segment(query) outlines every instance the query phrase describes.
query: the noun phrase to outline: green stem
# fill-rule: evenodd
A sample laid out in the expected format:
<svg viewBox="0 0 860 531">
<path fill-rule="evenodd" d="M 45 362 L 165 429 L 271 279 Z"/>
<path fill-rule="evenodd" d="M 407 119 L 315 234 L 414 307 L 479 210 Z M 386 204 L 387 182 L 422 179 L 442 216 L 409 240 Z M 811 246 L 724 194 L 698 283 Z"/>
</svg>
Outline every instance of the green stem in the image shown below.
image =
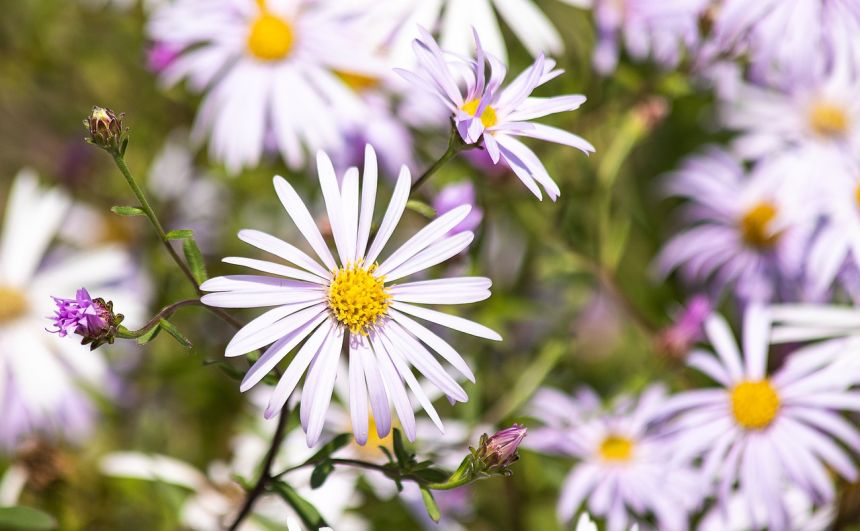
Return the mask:
<svg viewBox="0 0 860 531">
<path fill-rule="evenodd" d="M 169 305 L 165 307 L 157 313 L 145 324 L 140 328 L 136 330 L 130 330 L 123 328 L 117 333 L 117 337 L 123 339 L 135 339 L 141 337 L 147 333 L 159 323 L 163 319 L 167 319 L 180 308 L 193 305 L 206 307 L 199 299 L 187 299 Z"/>
<path fill-rule="evenodd" d="M 468 484 L 475 480 L 475 476 L 472 470 L 473 462 L 471 456 L 467 456 L 461 463 L 457 470 L 443 483 L 432 483 L 425 485 L 427 489 L 438 490 L 449 490 L 463 486 Z"/>
<path fill-rule="evenodd" d="M 143 191 L 137 183 L 125 162 L 123 156 L 118 153 L 110 152 L 118 168 L 123 175 L 148 219 L 155 230 L 159 238 L 173 259 L 194 287 L 197 292 L 200 293 L 200 287 L 193 274 L 186 264 L 179 256 L 168 239 L 164 230 L 154 211 L 148 201 Z"/>
<path fill-rule="evenodd" d="M 452 158 L 462 151 L 473 148 L 478 146 L 464 143 L 456 129 L 456 127 L 452 126 L 451 134 L 449 138 L 448 147 L 445 153 L 426 170 L 413 184 L 410 190 L 410 197 L 438 170 L 448 162 Z"/>
</svg>

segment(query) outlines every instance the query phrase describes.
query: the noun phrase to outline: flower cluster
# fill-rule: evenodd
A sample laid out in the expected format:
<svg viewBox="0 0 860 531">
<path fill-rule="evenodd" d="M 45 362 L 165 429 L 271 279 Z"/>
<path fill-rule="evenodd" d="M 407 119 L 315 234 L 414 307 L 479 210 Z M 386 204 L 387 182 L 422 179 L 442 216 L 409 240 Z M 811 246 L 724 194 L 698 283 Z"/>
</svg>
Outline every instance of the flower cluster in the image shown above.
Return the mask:
<svg viewBox="0 0 860 531">
<path fill-rule="evenodd" d="M 107 302 L 100 298 L 93 299 L 85 288 L 77 290 L 76 299 L 66 299 L 53 297 L 57 307 L 53 321 L 56 330 L 52 330 L 62 338 L 72 332 L 83 337 L 82 344 L 90 344 L 92 350 L 105 343 L 113 344 L 117 328 L 124 318 L 122 314 L 113 314 L 113 302 Z"/>
</svg>

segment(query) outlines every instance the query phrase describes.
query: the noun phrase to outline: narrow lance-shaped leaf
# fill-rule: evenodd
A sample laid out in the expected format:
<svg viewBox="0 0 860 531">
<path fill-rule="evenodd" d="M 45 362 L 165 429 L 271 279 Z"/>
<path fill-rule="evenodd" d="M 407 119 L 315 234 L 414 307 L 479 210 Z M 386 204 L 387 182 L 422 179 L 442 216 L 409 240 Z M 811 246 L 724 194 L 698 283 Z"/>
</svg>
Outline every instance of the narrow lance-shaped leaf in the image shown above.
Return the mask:
<svg viewBox="0 0 860 531">
<path fill-rule="evenodd" d="M 193 346 L 192 342 L 181 333 L 173 324 L 163 318 L 160 322 L 160 327 L 166 331 L 178 341 L 182 345 L 187 348 L 191 348 Z"/>
<path fill-rule="evenodd" d="M 208 279 L 208 274 L 206 268 L 204 259 L 198 246 L 193 238 L 186 238 L 183 243 L 183 251 L 187 262 L 196 281 L 201 284 Z"/>
<path fill-rule="evenodd" d="M 431 492 L 422 486 L 421 490 L 422 498 L 429 517 L 435 522 L 439 522 L 441 518 L 441 513 L 435 501 Z"/>
<path fill-rule="evenodd" d="M 109 210 L 117 215 L 126 217 L 131 216 L 144 216 L 145 212 L 141 208 L 132 206 L 114 206 Z"/>
<path fill-rule="evenodd" d="M 0 507 L 0 529 L 55 529 L 58 525 L 54 517 L 42 511 L 33 508 L 22 506 L 10 506 L 8 507 Z"/>
<path fill-rule="evenodd" d="M 302 497 L 289 485 L 280 481 L 272 483 L 273 490 L 285 500 L 297 513 L 305 526 L 311 529 L 318 529 L 329 526 L 316 508 L 309 502 Z"/>
<path fill-rule="evenodd" d="M 167 240 L 181 240 L 191 238 L 193 237 L 193 232 L 189 229 L 179 229 L 170 231 L 166 235 Z"/>
</svg>

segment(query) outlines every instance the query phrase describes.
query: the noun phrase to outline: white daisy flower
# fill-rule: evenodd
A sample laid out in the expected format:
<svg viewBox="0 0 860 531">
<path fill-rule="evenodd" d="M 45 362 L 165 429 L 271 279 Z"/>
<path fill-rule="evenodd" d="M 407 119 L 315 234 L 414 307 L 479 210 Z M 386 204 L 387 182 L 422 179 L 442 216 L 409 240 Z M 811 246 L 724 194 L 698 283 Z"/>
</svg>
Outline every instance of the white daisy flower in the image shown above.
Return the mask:
<svg viewBox="0 0 860 531">
<path fill-rule="evenodd" d="M 728 153 L 715 147 L 685 160 L 681 169 L 671 174 L 666 188 L 669 195 L 687 198 L 691 201 L 684 208 L 683 213 L 687 228 L 667 242 L 656 260 L 657 272 L 664 277 L 677 268 L 688 282 L 699 284 L 710 282 L 718 291 L 733 284 L 742 299 L 768 300 L 799 274 L 803 259 L 802 249 L 807 228 L 806 218 L 816 213 L 798 207 L 793 188 L 785 185 L 781 170 L 785 161 L 768 161 L 758 164 L 749 176 L 741 162 Z"/>
<path fill-rule="evenodd" d="M 592 520 L 590 515 L 586 512 L 582 512 L 577 520 L 575 531 L 598 531 L 598 527 L 596 523 Z M 634 524 L 634 525 L 630 527 L 630 531 L 638 531 L 638 524 Z"/>
<path fill-rule="evenodd" d="M 156 42 L 184 52 L 161 71 L 163 82 L 170 86 L 185 78 L 193 90 L 207 92 L 192 132 L 198 140 L 210 135 L 210 152 L 232 172 L 257 164 L 266 145 L 273 144 L 290 167 L 297 168 L 304 164 L 305 150 L 336 149 L 342 141 L 339 123 L 352 120 L 365 112 L 363 101 L 333 73 L 341 71 L 370 75 L 377 75 L 381 67 L 370 51 L 359 45 L 366 41 L 356 37 L 355 29 L 341 10 L 327 9 L 327 3 L 301 0 L 178 0 L 155 11 L 148 27 L 149 35 Z"/>
<path fill-rule="evenodd" d="M 706 333 L 717 354 L 694 352 L 687 362 L 720 384 L 721 388 L 689 391 L 673 396 L 665 413 L 682 412 L 673 422 L 677 435 L 675 457 L 682 460 L 702 456 L 704 476 L 718 481 L 718 500 L 726 504 L 734 484 L 746 502 L 754 528 L 788 529 L 789 509 L 782 494 L 786 485 L 795 485 L 815 502 L 830 503 L 835 495 L 830 469 L 851 481 L 857 480 L 857 470 L 850 455 L 839 443 L 845 444 L 855 452 L 860 451 L 860 432 L 840 415 L 840 411 L 860 411 L 860 392 L 850 389 L 858 380 L 859 361 L 845 356 L 838 357 L 822 352 L 820 346 L 809 347 L 810 351 L 798 351 L 789 356 L 781 368 L 772 374 L 767 371 L 770 316 L 764 308 L 752 304 L 745 314 L 742 351 L 738 347 L 725 320 L 715 315 L 706 322 Z"/>
<path fill-rule="evenodd" d="M 69 296 L 85 285 L 105 299 L 114 301 L 118 310 L 126 315 L 127 322 L 137 322 L 142 316 L 144 302 L 140 296 L 117 283 L 130 277 L 134 269 L 129 254 L 118 245 L 108 245 L 72 252 L 53 252 L 49 261 L 45 256 L 73 203 L 59 190 L 40 187 L 34 172 L 23 170 L 13 180 L 5 211 L 5 219 L 0 236 L 0 448 L 12 448 L 27 434 L 61 435 L 74 440 L 82 439 L 93 428 L 96 412 L 88 393 L 78 383 L 83 382 L 87 388 L 108 393 L 115 387 L 116 382 L 100 352 L 93 351 L 70 338 L 61 338 L 45 331 L 49 324 L 47 318 L 55 310 L 54 295 Z"/>
<path fill-rule="evenodd" d="M 746 159 L 759 159 L 785 147 L 810 145 L 844 150 L 855 154 L 860 147 L 860 104 L 856 97 L 860 84 L 851 74 L 840 68 L 825 76 L 813 75 L 798 79 L 792 78 L 781 89 L 769 88 L 742 82 L 726 93 L 729 98 L 721 103 L 720 120 L 725 127 L 738 131 L 740 135 L 733 143 L 733 150 Z"/>
<path fill-rule="evenodd" d="M 470 277 L 419 281 L 392 285 L 394 281 L 436 265 L 465 249 L 473 239 L 472 231 L 449 236 L 448 232 L 466 218 L 471 208 L 467 205 L 440 216 L 380 263 L 376 262 L 394 230 L 408 201 L 411 177 L 407 168 L 402 168 L 390 203 L 375 238 L 369 243 L 377 184 L 376 154 L 367 146 L 361 195 L 357 168 L 349 168 L 340 187 L 329 157 L 320 151 L 317 157 L 319 176 L 339 261 L 333 256 L 306 207 L 290 184 L 278 176 L 273 181 L 282 204 L 323 264 L 281 239 L 258 231 L 242 230 L 238 238 L 301 268 L 254 259 L 231 257 L 224 261 L 284 277 L 248 275 L 218 277 L 205 282 L 203 302 L 217 307 L 250 308 L 277 306 L 239 330 L 226 349 L 226 356 L 238 356 L 272 344 L 247 373 L 241 385 L 242 392 L 252 387 L 307 338 L 277 384 L 265 413 L 268 418 L 278 413 L 307 370 L 301 396 L 300 417 L 310 447 L 319 439 L 332 393 L 345 335 L 349 337 L 350 409 L 354 434 L 361 444 L 368 440 L 368 399 L 380 438 L 391 430 L 390 399 L 408 439 L 415 440 L 415 420 L 403 381 L 441 430 L 441 421 L 412 373 L 411 365 L 454 401 L 466 402 L 467 394 L 424 345 L 435 351 L 472 382 L 474 376 L 461 356 L 441 338 L 412 318 L 426 320 L 485 339 L 502 340 L 497 333 L 477 323 L 414 304 L 464 304 L 489 298 L 490 279 Z"/>
<path fill-rule="evenodd" d="M 531 121 L 542 117 L 579 108 L 586 99 L 584 95 L 567 95 L 548 98 L 529 97 L 533 90 L 563 73 L 561 69 L 555 69 L 555 62 L 540 56 L 531 67 L 522 73 L 503 89 L 501 86 L 507 72 L 504 64 L 492 55 L 485 53 L 477 34 L 474 35 L 477 51 L 476 59 L 468 62 L 451 54 L 445 55 L 431 35 L 423 31 L 413 46 L 419 62 L 417 71 L 396 70 L 406 79 L 421 89 L 435 94 L 448 109 L 460 135 L 467 144 L 480 144 L 484 146 L 494 164 L 504 161 L 536 197 L 542 199 L 539 183 L 554 201 L 561 192 L 535 153 L 515 137 L 529 137 L 574 147 L 586 153 L 594 152 L 594 147 L 584 139 L 565 130 Z"/>
<path fill-rule="evenodd" d="M 788 512 L 790 525 L 789 531 L 821 531 L 832 528 L 837 512 L 835 503 L 830 503 L 820 506 L 807 496 L 802 490 L 795 487 L 788 487 L 783 494 Z M 760 516 L 751 519 L 749 504 L 741 493 L 734 493 L 724 507 L 717 505 L 705 514 L 698 527 L 699 531 L 748 531 L 755 528 L 754 520 L 760 521 L 764 519 L 765 507 L 756 507 L 754 511 Z"/>
<path fill-rule="evenodd" d="M 381 9 L 393 13 L 392 18 L 397 21 L 397 29 L 391 41 L 391 48 L 398 65 L 406 66 L 413 64 L 410 49 L 411 43 L 418 35 L 418 27 L 426 28 L 439 34 L 442 47 L 460 55 L 470 55 L 474 51 L 473 30 L 479 34 L 487 50 L 507 63 L 507 48 L 497 18 L 497 14 L 534 58 L 542 53 L 557 54 L 563 52 L 563 40 L 549 19 L 532 0 L 398 0 L 386 2 Z M 575 5 L 582 5 L 576 0 L 562 0 Z"/>
<path fill-rule="evenodd" d="M 564 411 L 576 400 L 552 391 L 545 391 L 531 410 L 549 421 L 547 427 L 531 429 L 523 445 L 542 452 L 573 457 L 579 461 L 565 480 L 558 502 L 558 516 L 565 522 L 571 520 L 584 503 L 592 514 L 606 518 L 608 531 L 622 531 L 652 512 L 661 530 L 686 530 L 688 515 L 702 499 L 699 477 L 687 464 L 672 462 L 670 442 L 656 430 L 653 422 L 666 401 L 665 390 L 660 386 L 653 386 L 645 391 L 637 401 L 623 396 L 610 413 L 596 413 L 588 405 L 584 411 L 578 406 L 569 411 L 568 421 L 563 421 Z"/>
</svg>

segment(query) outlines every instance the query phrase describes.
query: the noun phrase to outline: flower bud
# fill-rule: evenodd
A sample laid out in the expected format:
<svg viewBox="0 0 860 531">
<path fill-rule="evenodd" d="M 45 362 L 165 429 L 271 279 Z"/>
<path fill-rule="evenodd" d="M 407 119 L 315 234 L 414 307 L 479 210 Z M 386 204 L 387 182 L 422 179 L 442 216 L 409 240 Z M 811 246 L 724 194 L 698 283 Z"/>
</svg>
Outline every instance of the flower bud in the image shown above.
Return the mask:
<svg viewBox="0 0 860 531">
<path fill-rule="evenodd" d="M 438 216 L 441 215 L 455 208 L 465 204 L 471 205 L 472 209 L 465 219 L 459 224 L 449 231 L 450 234 L 455 234 L 466 231 L 473 231 L 477 229 L 481 222 L 483 217 L 483 213 L 481 209 L 476 206 L 475 190 L 473 184 L 469 181 L 462 182 L 448 185 L 441 189 L 434 199 L 432 205 Z"/>
<path fill-rule="evenodd" d="M 121 155 L 124 150 L 123 144 L 125 143 L 127 130 L 123 130 L 122 121 L 124 114 L 117 115 L 110 109 L 95 106 L 90 114 L 84 123 L 90 134 L 89 142 L 110 152 Z"/>
<path fill-rule="evenodd" d="M 118 327 L 124 318 L 122 314 L 113 314 L 113 303 L 100 298 L 92 299 L 86 288 L 82 288 L 77 291 L 75 299 L 66 299 L 53 297 L 56 304 L 55 316 L 51 318 L 56 329 L 50 331 L 64 338 L 71 332 L 83 337 L 81 344 L 90 344 L 92 350 L 106 343 L 113 344 Z"/>
<path fill-rule="evenodd" d="M 476 451 L 476 455 L 487 472 L 502 472 L 519 458 L 517 451 L 519 446 L 526 435 L 527 429 L 518 423 L 510 427 L 499 431 L 491 436 L 483 435 L 480 440 L 479 447 Z"/>
<path fill-rule="evenodd" d="M 680 359 L 684 358 L 690 350 L 695 342 L 701 339 L 703 332 L 703 324 L 712 312 L 712 306 L 708 298 L 702 295 L 692 297 L 676 322 L 660 332 L 656 340 L 656 350 L 673 358 Z"/>
</svg>

